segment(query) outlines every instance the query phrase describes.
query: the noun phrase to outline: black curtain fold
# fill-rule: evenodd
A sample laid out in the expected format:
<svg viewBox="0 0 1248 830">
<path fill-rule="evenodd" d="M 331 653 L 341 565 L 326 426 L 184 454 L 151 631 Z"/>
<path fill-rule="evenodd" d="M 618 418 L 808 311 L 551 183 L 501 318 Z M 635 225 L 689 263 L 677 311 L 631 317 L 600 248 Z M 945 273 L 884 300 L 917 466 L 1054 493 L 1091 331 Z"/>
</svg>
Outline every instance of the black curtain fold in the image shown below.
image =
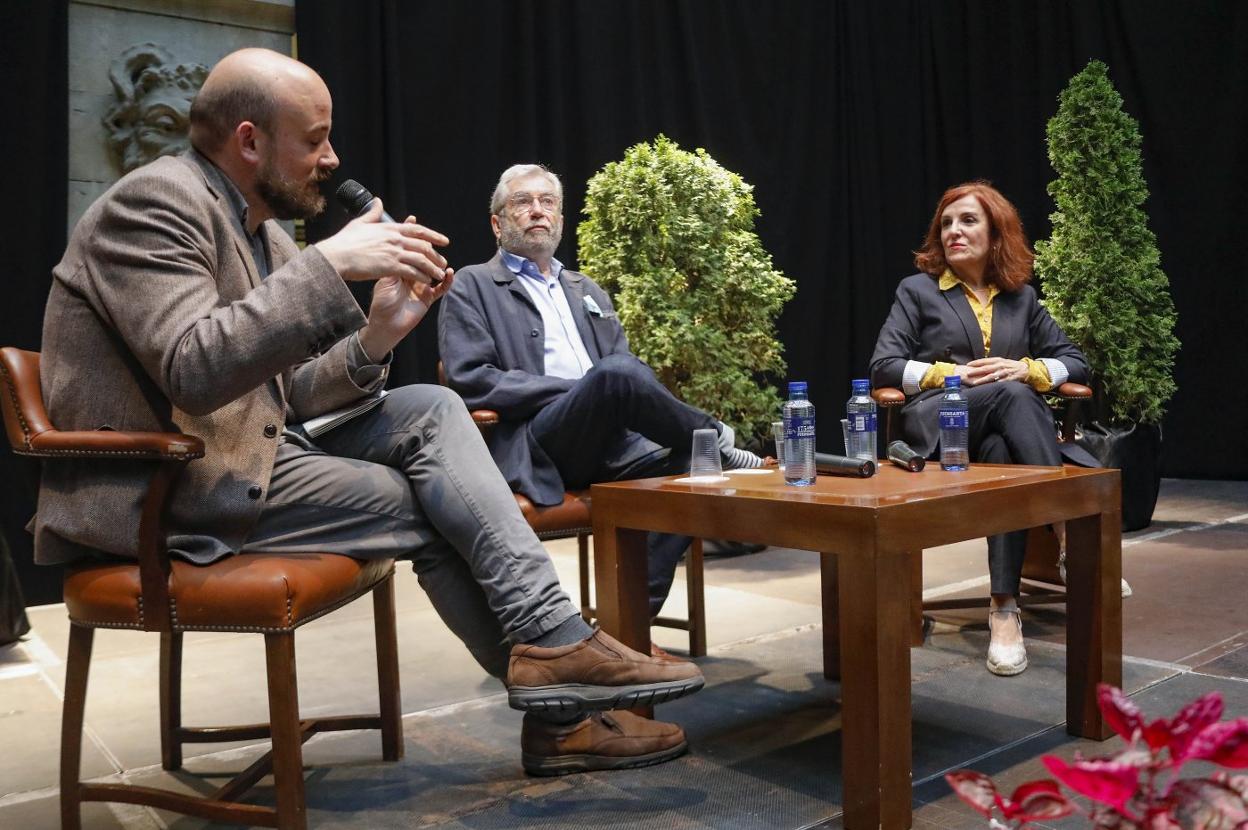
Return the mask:
<svg viewBox="0 0 1248 830">
<path fill-rule="evenodd" d="M 5 160 L 4 234 L 0 235 L 0 261 L 4 263 L 6 298 L 0 305 L 0 345 L 37 350 L 40 344 L 43 313 L 51 281 L 51 271 L 65 247 L 68 187 L 68 3 L 64 0 L 17 0 L 0 4 L 0 111 L 6 115 L 5 129 L 0 130 L 0 157 Z M 11 453 L 6 440 L 0 446 L 0 529 L 9 544 L 27 603 L 38 604 L 61 600 L 60 569 L 34 566 L 32 536 L 23 529 L 35 511 L 36 463 Z"/>
<path fill-rule="evenodd" d="M 792 378 L 809 380 L 815 405 L 830 416 L 842 411 L 850 378 L 864 376 L 876 335 L 944 187 L 972 178 L 989 178 L 1018 205 L 1031 238 L 1047 237 L 1052 205 L 1044 131 L 1064 84 L 1092 58 L 1103 60 L 1144 136 L 1144 171 L 1153 195 L 1147 207 L 1180 315 L 1179 391 L 1165 423 L 1165 474 L 1243 479 L 1248 462 L 1245 385 L 1234 382 L 1245 293 L 1239 285 L 1237 209 L 1248 195 L 1248 3 L 1204 2 L 1182 6 L 1150 0 L 1036 3 L 1025 0 L 758 3 L 735 0 L 600 3 L 587 0 L 338 3 L 326 0 L 297 4 L 300 57 L 322 72 L 335 96 L 335 139 L 344 175 L 361 179 L 400 213 L 413 213 L 453 238 L 447 255 L 457 266 L 482 261 L 494 253 L 486 206 L 497 175 L 511 163 L 540 160 L 565 178 L 567 223 L 559 257 L 575 267 L 575 233 L 588 177 L 631 145 L 663 133 L 690 149 L 701 146 L 756 187 L 760 236 L 782 270 L 798 281 L 798 294 L 779 320 Z M 430 320 L 399 348 L 394 382 L 432 381 L 436 354 L 435 326 Z M 312 228 L 313 239 L 334 230 L 344 219 L 331 214 Z M 831 449 L 839 439 L 825 426 L 820 448 Z"/>
</svg>

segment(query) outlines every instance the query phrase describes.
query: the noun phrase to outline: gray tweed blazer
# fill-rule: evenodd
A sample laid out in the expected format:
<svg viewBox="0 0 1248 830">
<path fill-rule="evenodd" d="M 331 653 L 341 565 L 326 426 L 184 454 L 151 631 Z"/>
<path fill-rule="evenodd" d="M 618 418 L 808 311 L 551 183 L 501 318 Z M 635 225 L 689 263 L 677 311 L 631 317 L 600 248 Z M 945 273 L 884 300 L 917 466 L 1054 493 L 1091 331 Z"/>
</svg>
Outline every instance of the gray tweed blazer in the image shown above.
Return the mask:
<svg viewBox="0 0 1248 830">
<path fill-rule="evenodd" d="M 313 246 L 301 251 L 276 222 L 266 223 L 271 274 L 262 282 L 211 164 L 193 152 L 179 158 L 162 158 L 125 176 L 94 203 L 78 223 L 61 262 L 55 268 L 44 322 L 41 369 L 43 395 L 54 426 L 64 430 L 174 431 L 199 436 L 206 442 L 206 457 L 190 463 L 178 485 L 169 520 L 172 547 L 189 560 L 207 562 L 238 551 L 264 505 L 279 439 L 288 411 L 299 420 L 339 407 L 367 393 L 348 376 L 348 335 L 365 324 L 364 315 L 336 271 Z M 135 557 L 142 495 L 153 468 L 144 463 L 68 460 L 45 463 L 33 528 L 38 563 L 66 562 L 96 551 Z"/>
</svg>

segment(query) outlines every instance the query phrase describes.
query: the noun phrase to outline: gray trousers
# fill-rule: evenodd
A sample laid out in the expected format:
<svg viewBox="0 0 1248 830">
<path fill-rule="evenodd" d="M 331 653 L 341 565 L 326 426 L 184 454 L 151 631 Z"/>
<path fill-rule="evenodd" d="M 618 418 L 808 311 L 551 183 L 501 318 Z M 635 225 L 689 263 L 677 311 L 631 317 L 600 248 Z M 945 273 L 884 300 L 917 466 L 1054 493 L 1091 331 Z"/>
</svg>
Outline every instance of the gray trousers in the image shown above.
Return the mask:
<svg viewBox="0 0 1248 830">
<path fill-rule="evenodd" d="M 580 612 L 562 590 L 549 556 L 525 520 L 460 397 L 440 386 L 415 385 L 393 390 L 378 407 L 318 437 L 314 444 L 287 440 L 279 447 L 264 511 L 245 544 L 245 550 L 273 552 L 333 552 L 358 558 L 389 557 L 409 559 L 437 613 L 491 675 L 504 678 L 511 644 L 532 641 Z"/>
</svg>

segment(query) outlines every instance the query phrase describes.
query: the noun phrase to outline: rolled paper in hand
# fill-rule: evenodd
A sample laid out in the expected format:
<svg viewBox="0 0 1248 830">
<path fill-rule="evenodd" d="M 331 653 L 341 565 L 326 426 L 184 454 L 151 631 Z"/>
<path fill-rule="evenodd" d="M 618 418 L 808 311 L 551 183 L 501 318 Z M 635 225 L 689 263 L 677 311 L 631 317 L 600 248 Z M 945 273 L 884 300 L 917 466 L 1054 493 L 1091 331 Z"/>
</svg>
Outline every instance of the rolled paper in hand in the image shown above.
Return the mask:
<svg viewBox="0 0 1248 830">
<path fill-rule="evenodd" d="M 872 460 L 815 452 L 815 465 L 817 474 L 864 478 L 873 476 L 875 472 L 875 464 Z"/>
<path fill-rule="evenodd" d="M 888 458 L 896 465 L 912 472 L 918 472 L 923 470 L 925 463 L 925 458 L 918 453 L 901 440 L 895 440 L 888 445 Z"/>
</svg>

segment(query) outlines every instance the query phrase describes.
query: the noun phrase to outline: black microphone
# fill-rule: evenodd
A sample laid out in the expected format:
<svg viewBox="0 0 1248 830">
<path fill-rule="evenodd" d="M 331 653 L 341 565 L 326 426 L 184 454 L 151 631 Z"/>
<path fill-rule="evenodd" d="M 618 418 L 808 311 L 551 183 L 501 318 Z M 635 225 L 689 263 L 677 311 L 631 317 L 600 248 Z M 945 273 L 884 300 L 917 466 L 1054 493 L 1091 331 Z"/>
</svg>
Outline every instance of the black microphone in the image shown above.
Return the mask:
<svg viewBox="0 0 1248 830">
<path fill-rule="evenodd" d="M 347 179 L 337 189 L 335 195 L 340 205 L 353 217 L 363 216 L 370 208 L 375 198 L 373 194 L 366 188 L 353 179 Z M 384 222 L 394 223 L 397 221 L 383 210 L 380 219 Z"/>
<path fill-rule="evenodd" d="M 340 205 L 353 217 L 359 217 L 368 212 L 375 198 L 369 190 L 353 179 L 347 179 L 336 189 L 335 196 Z M 398 222 L 383 209 L 380 218 L 381 222 L 396 223 Z M 431 285 L 437 286 L 441 284 L 442 280 L 437 278 L 431 278 Z"/>
<path fill-rule="evenodd" d="M 876 471 L 876 466 L 874 462 L 868 459 L 862 459 L 817 452 L 815 452 L 815 466 L 818 474 L 838 476 L 866 478 L 874 475 Z"/>
</svg>

